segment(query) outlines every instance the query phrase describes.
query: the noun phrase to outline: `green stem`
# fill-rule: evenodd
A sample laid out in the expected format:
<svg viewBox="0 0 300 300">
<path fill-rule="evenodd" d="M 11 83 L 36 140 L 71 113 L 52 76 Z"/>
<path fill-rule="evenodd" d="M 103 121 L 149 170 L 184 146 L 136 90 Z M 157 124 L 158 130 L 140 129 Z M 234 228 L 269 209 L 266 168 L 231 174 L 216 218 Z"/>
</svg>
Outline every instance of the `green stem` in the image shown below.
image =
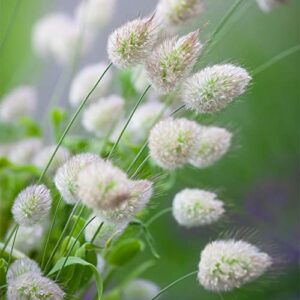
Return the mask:
<svg viewBox="0 0 300 300">
<path fill-rule="evenodd" d="M 135 171 L 130 177 L 130 178 L 134 178 L 139 174 L 143 167 L 149 159 L 150 158 L 150 154 L 149 156 L 148 154 L 138 167 Z"/>
<path fill-rule="evenodd" d="M 151 299 L 151 300 L 155 300 L 156 299 L 162 294 L 166 291 L 180 282 L 198 273 L 198 269 L 197 271 L 194 271 L 185 275 L 174 281 L 170 284 L 168 285 L 159 292 L 156 296 Z"/>
<path fill-rule="evenodd" d="M 149 85 L 145 90 L 135 105 L 126 122 L 117 140 L 114 144 L 108 156 L 108 158 L 109 160 L 117 147 L 122 137 L 130 122 L 136 110 L 142 101 L 144 97 L 148 91 L 151 87 L 151 85 Z"/>
<path fill-rule="evenodd" d="M 161 211 L 160 211 L 153 216 L 146 222 L 146 226 L 148 227 L 149 226 L 155 221 L 159 218 L 167 213 L 168 213 L 172 211 L 172 209 L 173 208 L 170 207 L 166 208 Z"/>
<path fill-rule="evenodd" d="M 148 144 L 148 140 L 146 140 L 146 141 L 140 149 L 136 156 L 135 157 L 133 161 L 132 161 L 127 169 L 126 173 L 129 174 L 129 173 L 132 169 L 135 164 L 138 160 L 142 154 L 143 152 L 146 148 Z"/>
<path fill-rule="evenodd" d="M 101 223 L 98 227 L 90 242 L 92 243 L 90 244 L 93 244 L 100 231 L 104 224 L 104 222 L 101 222 Z"/>
<path fill-rule="evenodd" d="M 296 45 L 296 46 L 290 48 L 273 57 L 269 60 L 255 69 L 252 73 L 254 75 L 256 75 L 264 71 L 276 63 L 289 56 L 295 53 L 300 50 L 300 45 Z"/>
<path fill-rule="evenodd" d="M 112 64 L 111 62 L 99 78 L 93 87 L 85 98 L 81 103 L 74 114 L 72 118 L 67 126 L 58 142 L 56 147 L 54 151 L 47 164 L 38 180 L 38 184 L 42 181 L 55 156 L 64 139 L 68 133 L 72 126 L 75 121 L 92 94 L 106 73 L 110 68 L 111 68 Z"/>
<path fill-rule="evenodd" d="M 15 233 L 12 244 L 10 251 L 7 265 L 8 267 L 6 271 L 7 274 L 8 270 L 11 260 L 14 247 L 18 232 L 19 228 L 19 225 L 17 225 L 17 227 L 15 231 Z"/>
<path fill-rule="evenodd" d="M 10 241 L 13 236 L 19 225 L 17 223 L 13 228 L 9 236 L 4 244 L 4 245 L 1 251 L 1 255 L 2 257 L 3 253 L 7 247 Z"/>
</svg>

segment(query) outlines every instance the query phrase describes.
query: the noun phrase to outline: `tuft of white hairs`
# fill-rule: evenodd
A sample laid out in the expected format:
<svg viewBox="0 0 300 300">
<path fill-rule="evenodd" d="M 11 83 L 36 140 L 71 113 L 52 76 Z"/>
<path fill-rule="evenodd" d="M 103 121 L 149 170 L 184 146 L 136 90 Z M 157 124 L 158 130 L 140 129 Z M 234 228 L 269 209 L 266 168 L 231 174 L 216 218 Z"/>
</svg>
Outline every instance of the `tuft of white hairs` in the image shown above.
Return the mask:
<svg viewBox="0 0 300 300">
<path fill-rule="evenodd" d="M 187 189 L 189 188 L 183 190 L 176 194 L 174 198 L 172 207 L 173 215 L 177 222 L 181 225 L 187 227 L 194 227 L 208 225 L 213 223 L 217 221 L 221 218 L 224 213 L 224 203 L 218 199 L 216 194 L 208 191 L 197 189 Z"/>
<path fill-rule="evenodd" d="M 0 103 L 0 121 L 9 122 L 13 122 L 18 121 L 21 117 L 31 116 L 35 111 L 37 104 L 37 93 L 36 89 L 32 86 L 27 85 L 23 85 L 15 88 L 3 97 L 2 101 Z"/>
<path fill-rule="evenodd" d="M 47 217 L 50 211 L 52 202 L 50 191 L 45 185 L 31 185 L 26 188 L 18 194 L 13 205 L 12 210 L 15 222 L 22 226 L 31 226 L 35 224 L 39 223 L 46 217 Z"/>
<path fill-rule="evenodd" d="M 69 101 L 72 106 L 77 106 L 82 102 L 99 79 L 102 74 L 105 70 L 108 65 L 104 62 L 100 62 L 100 63 L 88 65 L 78 72 L 75 76 L 71 84 L 69 95 Z M 94 91 L 90 96 L 89 100 L 90 102 L 98 99 L 104 95 L 107 91 L 111 82 L 112 77 L 112 73 L 108 70 L 105 75 L 102 79 L 100 84 L 96 87 Z"/>
<path fill-rule="evenodd" d="M 242 240 L 232 240 L 220 240 L 209 243 L 201 253 L 201 256 L 199 266 L 198 279 L 200 283 L 205 289 L 217 292 L 226 292 L 242 286 L 256 279 L 264 274 L 269 269 L 272 264 L 272 259 L 268 254 L 263 252 L 257 247 L 249 243 Z"/>
</svg>

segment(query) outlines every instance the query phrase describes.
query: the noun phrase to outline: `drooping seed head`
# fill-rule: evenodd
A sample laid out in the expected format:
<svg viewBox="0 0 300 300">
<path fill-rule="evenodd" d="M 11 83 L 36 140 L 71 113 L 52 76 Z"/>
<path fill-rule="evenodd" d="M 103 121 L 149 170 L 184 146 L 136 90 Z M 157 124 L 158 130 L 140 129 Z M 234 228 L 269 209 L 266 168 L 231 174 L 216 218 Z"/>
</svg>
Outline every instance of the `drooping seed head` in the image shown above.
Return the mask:
<svg viewBox="0 0 300 300">
<path fill-rule="evenodd" d="M 81 199 L 78 198 L 78 191 L 77 178 L 80 171 L 90 164 L 95 163 L 101 160 L 101 159 L 98 155 L 90 153 L 82 153 L 72 157 L 67 161 L 57 170 L 54 180 L 56 187 L 59 191 L 66 203 L 70 204 L 74 204 Z"/>
<path fill-rule="evenodd" d="M 99 232 L 96 236 L 94 243 L 96 246 L 104 248 L 106 244 L 106 243 L 112 236 L 115 238 L 119 236 L 124 230 L 127 224 L 118 224 L 110 222 L 106 220 L 105 220 L 99 216 L 97 216 L 86 228 L 84 233 L 85 235 L 85 239 L 87 242 L 91 242 L 98 229 L 102 222 L 103 222 L 103 224 Z M 92 215 L 89 217 L 91 218 L 94 216 Z"/>
<path fill-rule="evenodd" d="M 31 272 L 32 272 L 38 275 L 42 275 L 41 269 L 40 268 L 36 262 L 26 257 L 24 258 L 18 259 L 13 263 L 10 266 L 7 272 L 6 278 L 8 283 L 9 284 L 20 276 L 26 273 Z"/>
<path fill-rule="evenodd" d="M 132 67 L 138 64 L 143 63 L 145 59 L 149 56 L 157 40 L 157 24 L 155 24 L 153 17 L 148 18 L 138 19 L 129 22 L 114 31 L 110 36 L 108 40 L 108 55 L 111 61 L 118 67 L 122 69 Z"/>
<path fill-rule="evenodd" d="M 124 107 L 124 99 L 116 95 L 111 95 L 111 96 L 104 98 L 99 99 L 98 101 L 89 105 L 86 109 L 83 114 L 82 123 L 83 127 L 88 131 L 95 133 L 98 136 L 103 136 L 108 134 L 114 127 L 122 115 Z"/>
<path fill-rule="evenodd" d="M 218 240 L 207 245 L 202 252 L 199 265 L 198 279 L 200 283 L 205 289 L 217 292 L 223 292 L 230 291 L 256 279 L 265 273 L 272 264 L 272 259 L 268 254 L 263 252 L 255 246 L 241 240 Z"/>
<path fill-rule="evenodd" d="M 126 200 L 122 202 L 119 206 L 113 209 L 104 210 L 100 210 L 96 213 L 104 219 L 110 222 L 120 224 L 128 224 L 133 218 L 136 214 L 143 210 L 149 201 L 152 195 L 153 191 L 153 183 L 147 180 L 139 180 L 135 181 L 129 180 L 128 184 L 129 196 Z"/>
<path fill-rule="evenodd" d="M 159 92 L 165 94 L 174 90 L 190 73 L 200 53 L 202 47 L 198 38 L 199 32 L 198 30 L 178 39 L 174 38 L 168 39 L 162 42 L 153 52 L 146 61 L 146 68 L 150 81 Z"/>
<path fill-rule="evenodd" d="M 14 122 L 19 120 L 20 118 L 32 115 L 36 108 L 37 102 L 37 92 L 35 88 L 31 86 L 23 85 L 25 86 L 20 86 L 14 89 L 7 94 L 3 98 L 0 102 L 0 121 L 10 122 Z"/>
<path fill-rule="evenodd" d="M 225 154 L 226 154 L 230 147 L 231 143 L 232 134 L 224 128 L 212 127 L 202 127 L 201 133 L 200 133 L 197 144 L 189 159 L 190 164 L 198 168 L 205 168 L 210 166 L 218 160 Z"/>
<path fill-rule="evenodd" d="M 173 201 L 173 215 L 177 222 L 181 225 L 187 227 L 193 227 L 207 225 L 215 222 L 219 220 L 222 216 L 224 212 L 224 206 L 223 202 L 217 199 L 217 195 L 214 193 L 198 189 L 185 189 L 178 193 L 177 193 Z"/>
<path fill-rule="evenodd" d="M 53 281 L 34 272 L 28 272 L 18 277 L 14 280 L 8 284 L 7 293 L 7 300 L 17 300 L 34 299 L 36 300 L 41 299 L 45 299 L 62 300 L 65 294 L 61 288 Z"/>
<path fill-rule="evenodd" d="M 149 143 L 150 155 L 155 162 L 164 169 L 174 169 L 178 167 L 182 167 L 188 160 L 195 149 L 198 139 L 200 127 L 197 123 L 186 119 L 174 119 L 170 118 L 157 123 L 151 130 L 149 138 Z"/>
<path fill-rule="evenodd" d="M 199 113 L 210 113 L 218 111 L 222 109 L 236 97 L 244 93 L 251 79 L 251 77 L 247 71 L 243 68 L 229 64 L 217 65 L 210 67 L 208 67 L 187 79 L 182 88 L 184 102 L 186 103 L 187 107 Z"/>
<path fill-rule="evenodd" d="M 22 226 L 31 226 L 42 221 L 46 217 L 47 217 L 50 211 L 51 207 L 52 200 L 50 192 L 45 185 L 33 185 L 28 187 L 21 191 L 15 200 L 12 210 L 13 215 L 16 222 L 17 223 Z"/>
<path fill-rule="evenodd" d="M 45 168 L 47 164 L 55 150 L 56 146 L 46 146 L 38 153 L 34 156 L 33 160 L 33 164 L 37 167 L 41 169 Z M 53 159 L 51 164 L 48 169 L 48 172 L 52 174 L 64 163 L 68 160 L 70 156 L 70 151 L 66 148 L 61 146 L 56 153 Z"/>
<path fill-rule="evenodd" d="M 94 86 L 100 77 L 107 67 L 107 63 L 101 61 L 101 63 L 89 65 L 84 68 L 77 73 L 74 78 L 71 84 L 69 95 L 69 101 L 72 106 L 76 106 L 80 104 L 85 98 Z M 96 100 L 103 96 L 107 91 L 111 82 L 112 77 L 112 73 L 108 70 L 92 94 L 90 95 L 89 102 Z"/>
<path fill-rule="evenodd" d="M 262 11 L 267 12 L 265 13 L 269 12 L 280 5 L 288 3 L 288 0 L 257 0 L 257 2 Z"/>
<path fill-rule="evenodd" d="M 125 287 L 122 292 L 122 299 L 125 300 L 147 300 L 151 299 L 159 293 L 160 289 L 154 282 L 142 279 L 136 279 L 132 281 L 126 286 Z"/>
</svg>

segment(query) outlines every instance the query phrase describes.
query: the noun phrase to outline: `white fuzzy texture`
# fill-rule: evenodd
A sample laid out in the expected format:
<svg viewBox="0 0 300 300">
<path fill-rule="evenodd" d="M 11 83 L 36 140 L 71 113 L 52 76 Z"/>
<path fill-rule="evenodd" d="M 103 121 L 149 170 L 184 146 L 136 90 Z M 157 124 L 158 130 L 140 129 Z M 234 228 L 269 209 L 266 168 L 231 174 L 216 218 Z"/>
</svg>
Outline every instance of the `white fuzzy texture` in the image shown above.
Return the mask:
<svg viewBox="0 0 300 300">
<path fill-rule="evenodd" d="M 52 200 L 51 196 L 50 191 L 45 185 L 33 185 L 28 187 L 21 191 L 15 200 L 12 210 L 15 222 L 22 226 L 31 226 L 35 224 L 39 223 L 46 217 L 47 217 L 50 211 L 51 207 Z"/>
<path fill-rule="evenodd" d="M 27 85 L 17 87 L 4 96 L 0 103 L 0 121 L 13 122 L 17 121 L 21 118 L 27 116 L 31 116 L 34 112 L 36 108 L 37 102 L 37 92 L 34 87 Z"/>
<path fill-rule="evenodd" d="M 38 167 L 38 168 L 43 169 L 45 168 L 47 164 L 55 150 L 56 146 L 46 146 L 39 152 L 34 156 L 33 160 L 33 164 Z M 52 162 L 48 170 L 48 172 L 52 174 L 64 163 L 69 159 L 70 155 L 70 153 L 67 148 L 61 146 L 56 153 Z"/>
<path fill-rule="evenodd" d="M 223 292 L 230 291 L 256 279 L 265 273 L 272 264 L 272 259 L 268 254 L 263 252 L 255 246 L 241 240 L 218 240 L 207 245 L 202 252 L 199 265 L 198 279 L 200 283 L 205 289 L 217 292 Z"/>
<path fill-rule="evenodd" d="M 7 293 L 7 300 L 23 300 L 28 299 L 37 300 L 41 299 L 62 300 L 65 294 L 61 288 L 53 281 L 34 272 L 28 272 L 18 277 L 14 280 L 8 284 Z"/>
<path fill-rule="evenodd" d="M 224 206 L 223 202 L 217 199 L 217 195 L 214 193 L 198 189 L 185 189 L 180 192 L 176 194 L 174 199 L 172 208 L 174 217 L 179 224 L 186 227 L 194 227 L 206 225 L 211 224 L 217 221 L 221 218 L 224 213 Z"/>
<path fill-rule="evenodd" d="M 108 24 L 111 20 L 115 9 L 116 4 L 116 0 L 87 0 L 89 1 L 82 0 L 78 5 L 75 12 L 75 16 L 77 23 L 82 24 L 86 30 L 98 30 L 102 28 Z"/>
<path fill-rule="evenodd" d="M 23 165 L 30 164 L 32 161 L 34 156 L 41 150 L 43 146 L 43 142 L 38 138 L 28 138 L 17 142 L 11 145 L 10 149 L 8 152 L 8 157 L 12 162 L 16 164 Z"/>
<path fill-rule="evenodd" d="M 197 144 L 189 159 L 189 163 L 198 168 L 204 168 L 208 167 L 212 165 L 217 161 L 225 154 L 226 154 L 229 149 L 231 144 L 232 134 L 224 128 L 214 127 L 202 127 L 201 133 L 200 133 Z"/>
<path fill-rule="evenodd" d="M 122 69 L 132 67 L 138 64 L 142 64 L 145 60 L 150 54 L 157 40 L 157 24 L 153 21 L 153 17 L 150 18 L 136 19 L 132 21 L 128 22 L 116 30 L 109 36 L 107 49 L 109 58 L 117 67 Z"/>
<path fill-rule="evenodd" d="M 88 165 L 96 162 L 102 160 L 98 155 L 90 153 L 82 153 L 72 157 L 61 166 L 57 171 L 55 175 L 54 180 L 56 187 L 59 191 L 63 198 L 66 203 L 71 204 L 75 204 L 79 199 L 77 193 L 78 193 L 77 178 L 80 171 Z"/>
<path fill-rule="evenodd" d="M 87 131 L 95 133 L 98 136 L 104 136 L 108 134 L 114 127 L 123 114 L 124 104 L 124 99 L 117 95 L 111 95 L 111 96 L 99 99 L 98 101 L 91 104 L 86 108 L 83 114 L 82 123 L 83 126 Z"/>
<path fill-rule="evenodd" d="M 131 121 L 128 126 L 128 132 L 131 136 L 134 141 L 139 142 L 146 138 L 148 135 L 150 130 L 160 118 L 162 118 L 168 114 L 169 114 L 170 110 L 166 108 L 166 106 L 162 102 L 153 101 L 140 105 L 137 109 Z"/>
<path fill-rule="evenodd" d="M 136 279 L 132 281 L 127 285 L 126 285 L 122 292 L 122 300 L 149 300 L 151 299 L 159 293 L 160 289 L 155 283 L 147 280 L 141 279 Z"/>
<path fill-rule="evenodd" d="M 231 64 L 227 64 L 223 65 L 215 65 L 211 67 L 208 67 L 187 79 L 182 88 L 183 99 L 187 107 L 199 113 L 210 113 L 218 111 L 226 107 L 228 103 L 232 102 L 234 98 L 244 93 L 251 79 L 251 77 L 245 69 Z"/>
<path fill-rule="evenodd" d="M 147 73 L 143 65 L 139 65 L 132 69 L 131 77 L 131 81 L 136 90 L 141 93 L 145 90 L 150 83 Z"/>
<path fill-rule="evenodd" d="M 69 100 L 72 106 L 76 106 L 80 104 L 85 98 L 94 86 L 100 77 L 107 67 L 107 65 L 105 62 L 101 62 L 97 64 L 92 64 L 85 67 L 76 74 L 71 84 L 69 95 Z M 101 81 L 90 96 L 89 101 L 90 102 L 98 99 L 106 93 L 108 89 L 111 82 L 112 77 L 112 73 L 108 70 Z"/>
<path fill-rule="evenodd" d="M 165 169 L 174 169 L 178 167 L 182 167 L 188 160 L 193 152 L 195 152 L 200 131 L 200 126 L 195 122 L 183 118 L 177 119 L 168 118 L 168 119 L 161 121 L 154 126 L 150 132 L 149 141 L 150 156 L 159 166 Z"/>
<path fill-rule="evenodd" d="M 288 2 L 287 0 L 257 0 L 257 2 L 261 10 L 267 13 L 269 12 L 278 6 L 282 4 L 284 4 Z"/>
<path fill-rule="evenodd" d="M 171 30 L 169 27 L 176 29 L 194 20 L 203 12 L 204 8 L 204 0 L 160 0 L 157 7 L 157 11 L 156 16 L 162 23 L 167 31 Z"/>
<path fill-rule="evenodd" d="M 117 237 L 123 232 L 126 226 L 126 224 L 116 224 L 108 221 L 98 216 L 86 227 L 86 228 L 84 232 L 85 236 L 85 240 L 90 243 L 94 236 L 102 222 L 103 222 L 103 224 L 101 228 L 94 241 L 94 244 L 99 247 L 103 248 L 105 247 L 108 240 L 112 237 L 116 238 Z M 92 215 L 89 217 L 91 218 L 94 216 Z"/>
<path fill-rule="evenodd" d="M 145 65 L 150 81 L 153 85 L 160 93 L 165 94 L 172 91 L 188 77 L 201 51 L 202 46 L 198 39 L 199 31 L 195 31 L 178 39 L 174 38 L 167 39 L 153 50 Z"/>
<path fill-rule="evenodd" d="M 35 24 L 32 37 L 33 45 L 34 49 L 39 56 L 43 58 L 50 58 L 55 59 L 56 62 L 63 65 L 72 63 L 75 57 L 77 50 L 80 57 L 88 51 L 92 44 L 93 37 L 89 32 L 85 32 L 82 26 L 69 16 L 63 13 L 54 13 L 45 16 L 42 18 Z"/>
<path fill-rule="evenodd" d="M 35 273 L 36 274 L 42 275 L 41 269 L 40 268 L 36 262 L 26 257 L 24 258 L 18 259 L 12 263 L 9 267 L 6 277 L 8 284 L 12 283 L 12 281 L 16 280 L 18 277 L 26 273 L 31 272 Z"/>
<path fill-rule="evenodd" d="M 147 180 L 142 180 L 132 181 L 132 180 L 128 182 L 128 198 L 124 201 L 118 206 L 113 209 L 101 210 L 97 211 L 97 214 L 104 219 L 110 222 L 120 224 L 128 224 L 133 218 L 137 214 L 145 208 L 149 201 L 153 193 L 153 189 L 152 187 L 153 183 Z"/>
</svg>

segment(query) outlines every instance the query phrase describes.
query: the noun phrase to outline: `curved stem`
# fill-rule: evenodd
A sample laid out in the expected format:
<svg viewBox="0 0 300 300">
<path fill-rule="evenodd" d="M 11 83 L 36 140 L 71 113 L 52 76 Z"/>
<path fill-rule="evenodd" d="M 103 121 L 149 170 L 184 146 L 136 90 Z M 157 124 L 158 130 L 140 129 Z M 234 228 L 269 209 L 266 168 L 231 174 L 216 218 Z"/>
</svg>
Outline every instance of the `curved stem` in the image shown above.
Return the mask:
<svg viewBox="0 0 300 300">
<path fill-rule="evenodd" d="M 9 236 L 4 244 L 4 245 L 1 251 L 1 255 L 2 257 L 3 253 L 7 247 L 10 241 L 13 236 L 19 225 L 17 223 L 13 228 Z"/>
<path fill-rule="evenodd" d="M 67 126 L 58 142 L 56 147 L 54 151 L 47 164 L 38 180 L 38 184 L 42 181 L 55 156 L 64 139 L 83 108 L 89 99 L 91 95 L 97 87 L 100 82 L 106 73 L 110 68 L 111 68 L 112 64 L 111 62 L 99 78 L 95 84 L 86 97 L 81 103 L 79 107 L 77 109 L 72 118 Z"/>
<path fill-rule="evenodd" d="M 146 223 L 146 225 L 147 227 L 151 225 L 152 223 L 162 216 L 172 211 L 172 209 L 173 208 L 170 207 L 166 208 L 161 211 L 160 211 L 149 219 Z"/>
<path fill-rule="evenodd" d="M 17 225 L 15 232 L 15 233 L 12 244 L 9 255 L 7 266 L 9 267 L 11 260 L 14 247 L 18 232 L 19 228 L 19 225 Z M 7 267 L 6 274 L 8 270 L 8 269 Z"/>
<path fill-rule="evenodd" d="M 101 223 L 98 227 L 90 242 L 92 244 L 93 244 L 100 231 L 104 224 L 104 222 L 101 222 Z"/>
<path fill-rule="evenodd" d="M 159 292 L 156 296 L 151 299 L 151 300 L 155 300 L 156 299 L 163 293 L 169 289 L 185 279 L 190 277 L 198 273 L 198 270 L 194 271 L 185 275 L 174 281 L 170 284 L 168 285 Z"/>
<path fill-rule="evenodd" d="M 149 160 L 150 156 L 151 155 L 147 155 L 145 158 L 138 167 L 135 171 L 130 177 L 131 178 L 135 178 L 140 172 L 147 161 Z"/>
</svg>

